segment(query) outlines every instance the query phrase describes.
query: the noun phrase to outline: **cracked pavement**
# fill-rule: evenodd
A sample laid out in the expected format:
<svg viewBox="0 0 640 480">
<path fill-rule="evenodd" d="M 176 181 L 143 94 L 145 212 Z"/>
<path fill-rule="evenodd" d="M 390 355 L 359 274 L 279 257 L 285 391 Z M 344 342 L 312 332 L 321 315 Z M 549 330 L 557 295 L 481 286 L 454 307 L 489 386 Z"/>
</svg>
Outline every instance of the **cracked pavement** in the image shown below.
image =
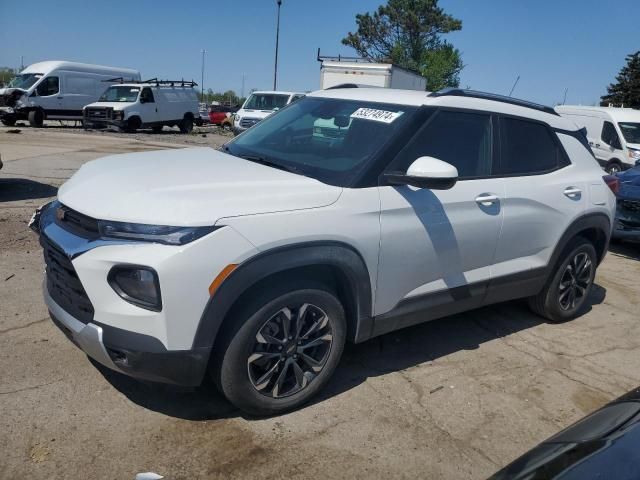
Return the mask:
<svg viewBox="0 0 640 480">
<path fill-rule="evenodd" d="M 431 322 L 348 347 L 334 379 L 315 402 L 299 411 L 265 420 L 246 417 L 229 405 L 208 382 L 194 391 L 141 383 L 96 366 L 52 325 L 41 299 L 42 260 L 37 238 L 26 227 L 32 211 L 55 194 L 58 186 L 86 161 L 112 153 L 182 147 L 173 135 L 92 135 L 68 129 L 22 129 L 18 135 L 0 127 L 0 154 L 5 165 L 0 176 L 0 478 L 133 478 L 137 472 L 154 471 L 168 479 L 217 478 L 405 478 L 480 479 L 488 476 L 533 446 L 616 397 L 640 385 L 640 247 L 615 244 L 598 271 L 588 311 L 579 319 L 560 325 L 545 324 L 520 302 L 501 304 Z M 200 144 L 218 145 L 227 138 L 212 134 L 187 140 Z"/>
</svg>

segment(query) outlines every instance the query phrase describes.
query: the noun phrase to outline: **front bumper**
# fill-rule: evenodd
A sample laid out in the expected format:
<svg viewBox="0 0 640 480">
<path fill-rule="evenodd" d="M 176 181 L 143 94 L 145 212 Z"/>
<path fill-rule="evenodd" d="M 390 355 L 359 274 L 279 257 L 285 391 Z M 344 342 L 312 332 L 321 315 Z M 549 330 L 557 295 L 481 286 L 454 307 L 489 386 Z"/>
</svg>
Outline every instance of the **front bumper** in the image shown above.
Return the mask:
<svg viewBox="0 0 640 480">
<path fill-rule="evenodd" d="M 199 385 L 205 373 L 213 341 L 200 342 L 197 337 L 202 317 L 210 298 L 208 289 L 211 282 L 227 264 L 255 254 L 255 248 L 230 228 L 222 228 L 209 235 L 182 246 L 170 246 L 147 242 L 119 240 L 89 239 L 77 235 L 62 226 L 56 218 L 56 208 L 47 206 L 33 216 L 32 227 L 39 232 L 44 249 L 48 272 L 45 278 L 44 299 L 55 322 L 74 343 L 92 358 L 109 368 L 137 378 L 183 385 Z M 162 311 L 151 311 L 125 301 L 108 283 L 108 273 L 115 265 L 136 264 L 153 268 L 158 273 L 163 302 Z"/>
<path fill-rule="evenodd" d="M 157 341 L 151 337 L 140 336 L 105 325 L 100 325 L 92 322 L 85 324 L 73 317 L 58 305 L 50 296 L 45 283 L 43 287 L 45 302 L 49 310 L 52 321 L 71 341 L 92 359 L 113 370 L 139 379 L 185 386 L 200 386 L 206 372 L 211 349 L 205 347 L 182 351 L 144 351 L 139 349 L 146 345 L 157 350 Z"/>
</svg>

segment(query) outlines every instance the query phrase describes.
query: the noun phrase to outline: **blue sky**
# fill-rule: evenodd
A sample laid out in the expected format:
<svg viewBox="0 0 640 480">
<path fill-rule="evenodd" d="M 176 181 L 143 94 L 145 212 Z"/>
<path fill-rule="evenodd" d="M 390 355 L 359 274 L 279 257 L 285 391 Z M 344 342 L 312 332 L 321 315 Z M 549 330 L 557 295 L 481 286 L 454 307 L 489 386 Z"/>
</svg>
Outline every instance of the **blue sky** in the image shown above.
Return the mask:
<svg viewBox="0 0 640 480">
<path fill-rule="evenodd" d="M 26 64 L 48 59 L 61 59 L 136 68 L 146 77 L 200 78 L 201 49 L 206 48 L 205 87 L 219 91 L 233 89 L 240 93 L 243 73 L 247 92 L 251 88 L 272 88 L 276 0 L 212 0 L 195 2 L 155 0 L 61 0 L 57 2 L 34 0 L 27 2 L 0 0 L 0 66 L 19 66 L 21 54 Z M 594 104 L 624 64 L 624 56 L 640 48 L 638 21 L 640 17 L 640 0 L 526 1 L 502 0 L 484 1 L 440 0 L 445 11 L 463 20 L 463 30 L 445 37 L 462 51 L 465 67 L 460 85 L 507 95 L 517 76 L 521 77 L 513 96 L 548 104 L 558 103 L 568 87 L 567 103 Z M 339 43 L 347 32 L 355 29 L 355 14 L 373 10 L 384 0 L 283 0 L 280 43 L 279 88 L 305 91 L 319 88 L 319 66 L 314 57 L 319 46 L 323 53 L 353 55 L 353 51 Z"/>
</svg>

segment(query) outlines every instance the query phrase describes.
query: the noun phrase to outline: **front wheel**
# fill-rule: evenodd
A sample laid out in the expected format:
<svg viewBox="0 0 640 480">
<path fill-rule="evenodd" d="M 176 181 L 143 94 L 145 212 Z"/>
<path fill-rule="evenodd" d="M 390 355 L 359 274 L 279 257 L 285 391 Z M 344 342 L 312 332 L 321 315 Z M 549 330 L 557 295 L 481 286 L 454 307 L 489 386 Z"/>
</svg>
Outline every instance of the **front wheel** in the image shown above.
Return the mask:
<svg viewBox="0 0 640 480">
<path fill-rule="evenodd" d="M 228 334 L 228 345 L 213 377 L 229 401 L 239 408 L 251 414 L 264 415 L 278 414 L 298 407 L 310 400 L 327 382 L 338 364 L 343 351 L 346 335 L 346 323 L 343 307 L 335 295 L 327 290 L 316 288 L 306 288 L 272 295 L 257 299 L 239 317 L 231 320 L 239 324 L 235 331 Z"/>
<path fill-rule="evenodd" d="M 615 161 L 612 161 L 606 165 L 605 170 L 608 174 L 613 175 L 622 171 L 622 166 L 619 162 Z"/>
<path fill-rule="evenodd" d="M 42 110 L 38 109 L 34 110 L 33 110 L 28 113 L 28 120 L 31 127 L 40 128 L 43 126 L 44 120 L 44 114 Z"/>
<path fill-rule="evenodd" d="M 564 255 L 560 260 L 556 269 L 541 292 L 537 295 L 529 299 L 530 308 L 536 313 L 554 323 L 566 321 L 576 317 L 580 314 L 585 305 L 593 284 L 597 262 L 597 255 L 592 243 L 581 237 L 577 237 L 565 248 Z"/>
</svg>

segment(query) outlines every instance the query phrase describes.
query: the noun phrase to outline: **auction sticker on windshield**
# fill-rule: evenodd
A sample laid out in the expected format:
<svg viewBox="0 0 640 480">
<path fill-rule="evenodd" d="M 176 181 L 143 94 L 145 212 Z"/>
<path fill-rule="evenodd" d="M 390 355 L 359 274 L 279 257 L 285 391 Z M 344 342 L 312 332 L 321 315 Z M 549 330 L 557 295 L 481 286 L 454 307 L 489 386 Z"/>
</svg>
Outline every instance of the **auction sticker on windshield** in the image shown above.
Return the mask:
<svg viewBox="0 0 640 480">
<path fill-rule="evenodd" d="M 394 112 L 376 109 L 366 108 L 359 108 L 350 115 L 350 118 L 359 119 L 371 120 L 386 123 L 391 123 L 401 116 L 404 112 Z"/>
</svg>

